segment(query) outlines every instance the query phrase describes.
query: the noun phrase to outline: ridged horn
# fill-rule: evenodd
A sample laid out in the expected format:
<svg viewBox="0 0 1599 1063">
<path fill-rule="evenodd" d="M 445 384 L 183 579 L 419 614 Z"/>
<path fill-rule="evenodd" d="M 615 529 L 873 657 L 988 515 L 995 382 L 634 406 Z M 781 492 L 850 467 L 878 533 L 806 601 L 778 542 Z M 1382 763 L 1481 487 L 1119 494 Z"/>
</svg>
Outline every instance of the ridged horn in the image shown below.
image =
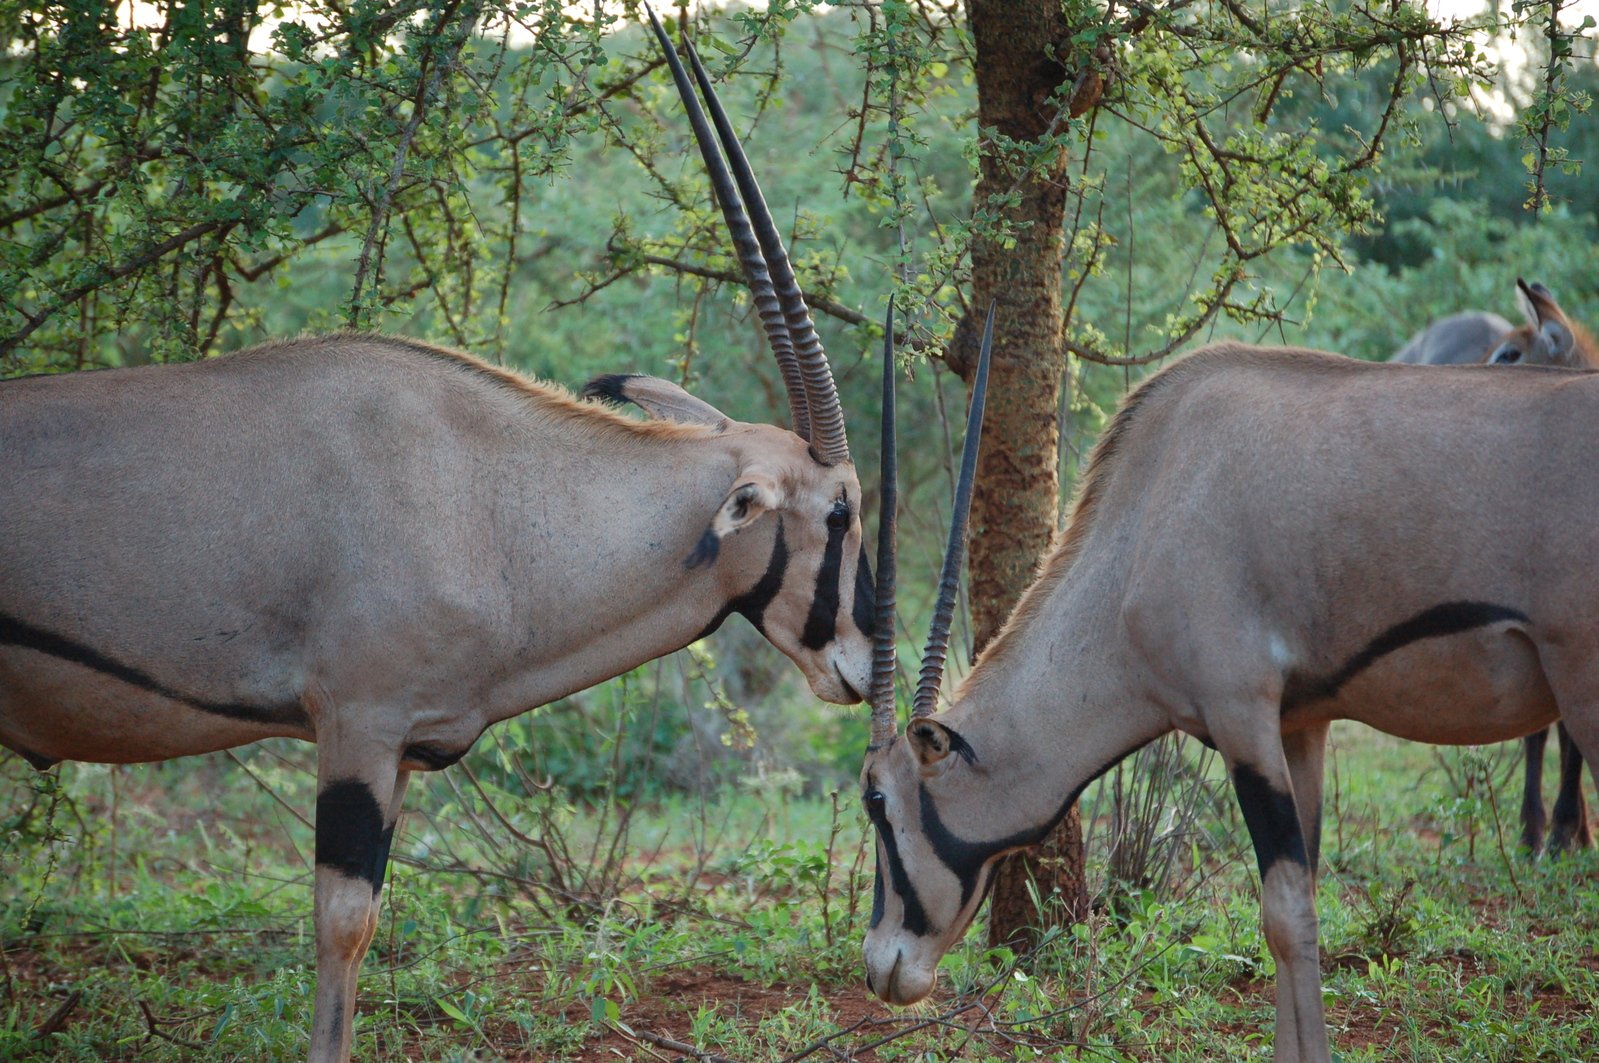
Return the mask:
<svg viewBox="0 0 1599 1063">
<path fill-rule="evenodd" d="M 942 680 L 964 552 L 969 512 L 983 420 L 996 304 L 991 303 L 986 319 L 970 404 L 960 472 L 956 490 L 950 533 L 940 578 L 939 588 L 913 703 L 912 718 L 930 715 L 936 707 Z"/>
<path fill-rule="evenodd" d="M 809 433 L 799 433 L 810 442 L 813 453 L 824 464 L 833 465 L 850 462 L 842 408 L 828 358 L 819 338 L 778 229 L 773 220 L 747 158 L 693 45 L 685 39 L 685 49 L 736 181 L 779 300 L 804 387 Z"/>
<path fill-rule="evenodd" d="M 810 442 L 811 420 L 807 390 L 781 300 L 775 289 L 767 259 L 746 213 L 736 184 L 729 172 L 689 78 L 653 8 L 646 4 L 645 9 L 660 47 L 671 70 L 739 260 L 747 278 L 759 318 L 780 369 L 788 399 L 794 432 Z"/>
<path fill-rule="evenodd" d="M 880 464 L 880 510 L 877 546 L 872 670 L 869 699 L 871 706 L 871 735 L 868 753 L 890 744 L 897 734 L 897 714 L 895 700 L 895 682 L 897 667 L 895 628 L 897 505 L 897 480 L 894 333 L 894 310 L 891 298 L 886 316 L 883 361 Z"/>
</svg>

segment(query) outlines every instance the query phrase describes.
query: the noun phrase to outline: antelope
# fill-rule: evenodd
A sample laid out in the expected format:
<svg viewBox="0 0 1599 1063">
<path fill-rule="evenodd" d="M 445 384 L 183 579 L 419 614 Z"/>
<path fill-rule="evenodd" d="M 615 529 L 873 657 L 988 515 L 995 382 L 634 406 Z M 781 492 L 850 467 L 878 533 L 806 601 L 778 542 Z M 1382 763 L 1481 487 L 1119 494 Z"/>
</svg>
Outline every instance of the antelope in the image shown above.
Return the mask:
<svg viewBox="0 0 1599 1063">
<path fill-rule="evenodd" d="M 1043 839 L 1089 784 L 1134 750 L 1173 730 L 1192 735 L 1221 752 L 1258 857 L 1265 938 L 1276 964 L 1275 1058 L 1280 1063 L 1326 1063 L 1331 1058 L 1322 1008 L 1314 892 L 1325 737 L 1333 719 L 1353 719 L 1407 739 L 1457 745 L 1518 738 L 1560 719 L 1589 760 L 1599 753 L 1599 624 L 1591 612 L 1599 537 L 1599 493 L 1579 471 L 1599 439 L 1599 375 L 1368 363 L 1318 352 L 1223 343 L 1196 351 L 1144 382 L 1125 401 L 1094 450 L 1062 536 L 1012 615 L 942 711 L 935 712 L 941 663 L 923 665 L 930 687 L 899 734 L 891 698 L 873 698 L 871 741 L 862 768 L 863 805 L 876 830 L 877 892 L 864 950 L 867 986 L 886 1002 L 909 1005 L 932 991 L 940 957 L 961 938 L 984 898 L 997 859 Z"/>
<path fill-rule="evenodd" d="M 1599 345 L 1581 326 L 1568 319 L 1546 286 L 1517 279 L 1517 300 L 1527 323 L 1517 328 L 1495 314 L 1474 311 L 1455 314 L 1428 325 L 1390 360 L 1432 365 L 1483 362 L 1496 365 L 1540 365 L 1573 368 L 1599 368 Z M 1542 850 L 1548 824 L 1548 850 L 1553 853 L 1592 845 L 1592 835 L 1581 791 L 1582 758 L 1562 725 L 1558 725 L 1560 773 L 1552 822 L 1546 817 L 1542 797 L 1542 772 L 1548 732 L 1545 728 L 1523 737 L 1524 783 L 1520 817 L 1522 846 L 1533 855 Z"/>
<path fill-rule="evenodd" d="M 16 379 L 0 387 L 0 742 L 42 770 L 63 759 L 114 763 L 160 761 L 283 735 L 317 743 L 314 908 L 317 981 L 308 1056 L 315 1063 L 350 1058 L 357 973 L 374 931 L 393 832 L 411 772 L 441 770 L 464 755 L 485 728 L 690 644 L 739 612 L 798 666 L 820 699 L 853 704 L 870 681 L 872 584 L 861 539 L 860 494 L 833 375 L 770 212 L 702 65 L 688 52 L 717 129 L 714 135 L 659 21 L 654 22 L 787 387 L 794 430 L 736 421 L 671 382 L 636 375 L 599 378 L 586 393 L 636 403 L 651 419 L 639 421 L 459 353 L 407 340 L 355 333 L 274 343 L 199 363 Z"/>
</svg>

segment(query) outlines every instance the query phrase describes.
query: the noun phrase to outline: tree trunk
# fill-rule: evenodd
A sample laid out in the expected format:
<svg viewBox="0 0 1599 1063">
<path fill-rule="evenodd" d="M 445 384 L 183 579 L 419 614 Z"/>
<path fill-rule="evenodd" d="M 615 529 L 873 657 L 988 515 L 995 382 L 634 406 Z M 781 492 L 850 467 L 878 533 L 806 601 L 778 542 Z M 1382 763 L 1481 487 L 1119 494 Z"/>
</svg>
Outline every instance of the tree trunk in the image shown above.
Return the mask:
<svg viewBox="0 0 1599 1063">
<path fill-rule="evenodd" d="M 975 45 L 980 130 L 985 141 L 975 203 L 979 210 L 1015 188 L 1017 199 L 999 210 L 1013 227 L 1011 244 L 979 238 L 973 245 L 973 310 L 961 331 L 966 339 L 952 351 L 951 366 L 969 383 L 975 360 L 968 355 L 990 301 L 997 300 L 991 387 L 971 520 L 970 579 L 975 646 L 978 652 L 997 633 L 1053 541 L 1059 488 L 1057 409 L 1065 366 L 1061 338 L 1061 265 L 1066 178 L 1064 154 L 1028 177 L 989 143 L 991 130 L 1018 142 L 1037 143 L 1048 131 L 1057 109 L 1051 103 L 1067 73 L 1053 56 L 1067 52 L 1070 31 L 1059 0 L 968 0 L 968 14 Z M 1080 821 L 1075 806 L 1061 826 L 1037 850 L 1005 860 L 995 874 L 989 942 L 1010 944 L 1025 939 L 1040 920 L 1026 886 L 1031 877 L 1043 898 L 1058 897 L 1062 916 L 1077 920 L 1086 910 Z"/>
</svg>

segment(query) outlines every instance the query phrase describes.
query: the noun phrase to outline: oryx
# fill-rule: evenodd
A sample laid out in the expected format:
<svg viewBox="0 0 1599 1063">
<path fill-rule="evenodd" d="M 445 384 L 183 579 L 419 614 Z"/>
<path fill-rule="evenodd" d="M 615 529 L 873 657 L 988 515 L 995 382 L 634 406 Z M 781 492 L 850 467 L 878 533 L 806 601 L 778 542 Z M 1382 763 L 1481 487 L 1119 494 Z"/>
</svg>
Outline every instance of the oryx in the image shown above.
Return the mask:
<svg viewBox="0 0 1599 1063">
<path fill-rule="evenodd" d="M 1517 301 L 1527 323 L 1515 328 L 1496 314 L 1474 311 L 1459 313 L 1435 321 L 1419 332 L 1390 360 L 1420 364 L 1467 364 L 1481 362 L 1511 366 L 1560 366 L 1572 368 L 1599 368 L 1599 346 L 1587 331 L 1567 317 L 1547 287 L 1517 278 Z M 1557 797 L 1551 820 L 1545 816 L 1541 787 L 1548 728 L 1524 736 L 1524 788 L 1520 815 L 1522 846 L 1536 854 L 1543 846 L 1547 823 L 1549 851 L 1592 846 L 1592 835 L 1581 791 L 1582 758 L 1563 726 L 1559 726 L 1560 771 Z"/>
<path fill-rule="evenodd" d="M 226 748 L 273 735 L 318 743 L 314 910 L 318 972 L 310 1059 L 349 1058 L 357 970 L 374 930 L 390 842 L 410 771 L 442 769 L 462 756 L 486 727 L 685 646 L 740 612 L 799 666 L 819 698 L 858 702 L 870 678 L 872 591 L 861 543 L 860 492 L 833 377 L 771 215 L 702 67 L 693 68 L 719 127 L 720 150 L 664 31 L 656 24 L 787 386 L 795 430 L 735 421 L 671 383 L 644 377 L 605 377 L 592 391 L 635 402 L 656 419 L 643 423 L 460 354 L 401 339 L 352 334 L 276 343 L 193 364 L 18 379 L 0 385 L 0 741 L 42 769 L 57 760 L 151 761 Z"/>
<path fill-rule="evenodd" d="M 874 704 L 873 737 L 862 771 L 864 805 L 877 829 L 878 901 L 864 947 L 868 985 L 887 1002 L 912 1003 L 932 990 L 937 962 L 970 925 L 999 856 L 1041 840 L 1089 784 L 1130 752 L 1175 729 L 1195 736 L 1221 751 L 1251 835 L 1261 872 L 1265 936 L 1277 965 L 1276 1060 L 1329 1060 L 1320 987 L 1314 890 L 1324 743 L 1330 721 L 1349 718 L 1409 739 L 1454 744 L 1514 739 L 1562 718 L 1590 761 L 1599 751 L 1599 616 L 1593 609 L 1599 545 L 1599 489 L 1580 474 L 1599 436 L 1599 374 L 1553 369 L 1520 372 L 1370 363 L 1309 351 L 1222 344 L 1191 353 L 1132 392 L 1095 448 L 1065 531 L 1032 585 L 942 714 L 925 698 L 900 736 L 890 707 Z"/>
</svg>

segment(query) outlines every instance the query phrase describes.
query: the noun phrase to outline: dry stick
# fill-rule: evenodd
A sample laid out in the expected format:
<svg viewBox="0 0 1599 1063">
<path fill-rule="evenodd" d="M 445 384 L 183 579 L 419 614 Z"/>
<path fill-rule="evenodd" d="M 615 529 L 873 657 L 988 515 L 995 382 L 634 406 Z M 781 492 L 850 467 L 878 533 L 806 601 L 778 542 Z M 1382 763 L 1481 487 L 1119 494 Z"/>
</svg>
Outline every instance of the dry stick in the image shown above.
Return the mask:
<svg viewBox="0 0 1599 1063">
<path fill-rule="evenodd" d="M 57 1032 L 63 1028 L 71 1012 L 75 1009 L 83 994 L 81 989 L 73 989 L 66 998 L 34 1032 L 32 1036 L 33 1040 L 42 1040 Z"/>
<path fill-rule="evenodd" d="M 705 1063 L 739 1063 L 730 1058 L 703 1051 L 691 1045 L 659 1035 L 640 1031 L 634 1034 L 634 1041 L 644 1041 L 670 1051 L 678 1052 Z M 627 1036 L 623 1031 L 611 1024 L 607 1024 L 612 1029 Z"/>
<path fill-rule="evenodd" d="M 153 1014 L 147 1003 L 140 998 L 136 1002 L 146 1022 L 148 1031 L 145 1040 L 145 1044 L 153 1037 L 157 1037 L 179 1046 L 194 1049 L 204 1049 L 208 1046 L 203 1043 L 186 1040 L 164 1032 L 159 1028 L 159 1024 L 164 1023 L 170 1024 L 188 1020 L 158 1020 Z"/>
</svg>

